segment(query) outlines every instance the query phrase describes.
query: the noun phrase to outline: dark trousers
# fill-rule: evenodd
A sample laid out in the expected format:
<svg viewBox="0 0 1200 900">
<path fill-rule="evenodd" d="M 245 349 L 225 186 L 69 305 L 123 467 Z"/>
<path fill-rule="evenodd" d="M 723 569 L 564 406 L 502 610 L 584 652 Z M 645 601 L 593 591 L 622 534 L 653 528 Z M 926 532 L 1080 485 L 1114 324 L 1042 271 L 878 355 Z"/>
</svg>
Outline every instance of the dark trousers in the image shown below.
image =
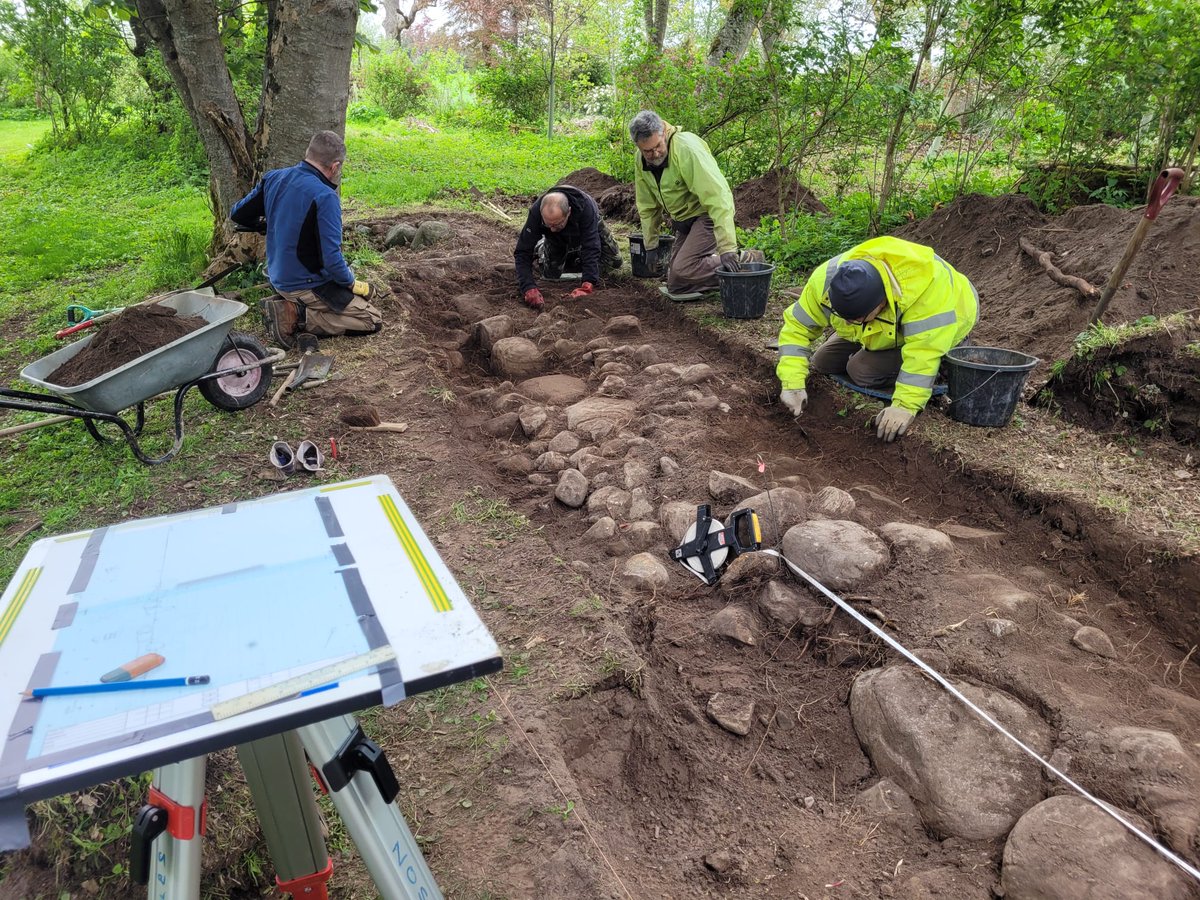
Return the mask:
<svg viewBox="0 0 1200 900">
<path fill-rule="evenodd" d="M 707 216 L 701 216 L 687 222 L 675 222 L 676 239 L 673 247 L 667 274 L 667 290 L 673 293 L 680 293 L 713 290 L 719 289 L 719 281 L 715 272 L 721 265 L 717 250 L 713 221 Z"/>
<path fill-rule="evenodd" d="M 810 368 L 814 373 L 844 375 L 859 386 L 875 389 L 889 389 L 893 386 L 902 364 L 902 352 L 899 348 L 871 351 L 864 349 L 861 344 L 849 341 L 836 334 L 832 334 L 813 355 L 810 361 Z"/>
<path fill-rule="evenodd" d="M 537 257 L 542 278 L 557 278 L 565 272 L 579 272 L 582 268 L 579 245 L 569 243 L 557 233 L 551 232 L 543 237 L 537 246 Z M 605 222 L 601 220 L 599 224 L 599 232 L 601 248 L 600 271 L 601 276 L 620 269 L 622 261 L 618 244 Z"/>
</svg>

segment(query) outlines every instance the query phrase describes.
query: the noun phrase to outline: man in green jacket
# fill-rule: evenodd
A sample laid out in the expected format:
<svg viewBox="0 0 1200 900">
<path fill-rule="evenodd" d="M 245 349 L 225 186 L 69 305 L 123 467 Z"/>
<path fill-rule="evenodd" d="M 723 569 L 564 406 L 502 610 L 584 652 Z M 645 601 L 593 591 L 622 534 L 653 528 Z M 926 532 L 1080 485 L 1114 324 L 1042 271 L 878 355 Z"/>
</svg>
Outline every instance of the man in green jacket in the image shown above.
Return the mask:
<svg viewBox="0 0 1200 900">
<path fill-rule="evenodd" d="M 964 342 L 979 318 L 978 294 L 971 282 L 928 247 L 890 236 L 866 241 L 815 268 L 798 299 L 785 310 L 779 338 L 779 358 L 776 371 L 782 386 L 780 401 L 798 418 L 807 404 L 806 380 L 809 372 L 843 375 L 862 387 L 893 390 L 892 403 L 876 417 L 877 436 L 888 443 L 902 435 L 929 400 L 945 352 Z M 830 326 L 834 332 L 817 350 L 811 346 Z"/>
<path fill-rule="evenodd" d="M 760 250 L 737 251 L 732 193 L 704 139 L 668 124 L 652 111 L 641 111 L 630 122 L 629 133 L 639 152 L 635 165 L 635 196 L 648 257 L 657 251 L 660 229 L 669 216 L 676 237 L 667 272 L 667 290 L 673 294 L 712 290 L 718 288 L 717 268 L 738 271 L 742 263 L 764 260 Z"/>
</svg>

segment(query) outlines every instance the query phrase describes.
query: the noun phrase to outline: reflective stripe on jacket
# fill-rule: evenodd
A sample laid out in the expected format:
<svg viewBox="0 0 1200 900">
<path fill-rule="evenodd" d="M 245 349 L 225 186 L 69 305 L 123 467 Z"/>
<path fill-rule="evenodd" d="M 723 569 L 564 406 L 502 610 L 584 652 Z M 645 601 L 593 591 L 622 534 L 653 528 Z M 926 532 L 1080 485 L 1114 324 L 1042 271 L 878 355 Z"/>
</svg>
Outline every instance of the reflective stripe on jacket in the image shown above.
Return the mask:
<svg viewBox="0 0 1200 900">
<path fill-rule="evenodd" d="M 706 214 L 713 222 L 718 254 L 737 249 L 734 222 L 734 203 L 731 190 L 708 146 L 702 138 L 664 122 L 664 139 L 669 143 L 666 164 L 658 180 L 645 163 L 639 151 L 635 163 L 635 195 L 646 250 L 657 248 L 660 230 L 666 214 L 674 221 L 684 221 Z"/>
<path fill-rule="evenodd" d="M 902 362 L 891 403 L 916 414 L 928 403 L 943 355 L 966 338 L 978 319 L 978 294 L 968 279 L 935 254 L 932 248 L 889 236 L 867 241 L 815 268 L 799 298 L 785 310 L 779 341 L 778 376 L 784 390 L 805 388 L 813 342 L 830 326 L 841 337 L 870 351 L 901 348 Z M 868 260 L 881 273 L 888 304 L 875 320 L 862 325 L 850 323 L 832 311 L 827 291 L 839 264 L 852 259 Z"/>
</svg>

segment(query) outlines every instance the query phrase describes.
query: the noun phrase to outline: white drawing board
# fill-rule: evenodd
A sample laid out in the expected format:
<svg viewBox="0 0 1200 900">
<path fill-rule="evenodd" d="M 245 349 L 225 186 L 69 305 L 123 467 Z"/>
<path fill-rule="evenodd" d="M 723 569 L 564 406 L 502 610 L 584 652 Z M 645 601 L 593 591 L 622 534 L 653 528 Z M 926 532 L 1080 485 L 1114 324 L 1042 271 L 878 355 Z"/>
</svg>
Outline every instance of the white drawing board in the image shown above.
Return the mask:
<svg viewBox="0 0 1200 900">
<path fill-rule="evenodd" d="M 258 500 L 39 540 L 33 545 L 0 599 L 0 720 L 7 728 L 0 756 L 0 802 L 9 814 L 29 802 L 381 703 L 390 706 L 409 694 L 500 670 L 499 649 L 388 478 L 374 477 L 264 497 Z M 39 687 L 96 684 L 103 675 L 147 653 L 161 654 L 165 662 L 133 681 L 208 676 L 208 684 L 26 699 L 23 692 Z"/>
</svg>

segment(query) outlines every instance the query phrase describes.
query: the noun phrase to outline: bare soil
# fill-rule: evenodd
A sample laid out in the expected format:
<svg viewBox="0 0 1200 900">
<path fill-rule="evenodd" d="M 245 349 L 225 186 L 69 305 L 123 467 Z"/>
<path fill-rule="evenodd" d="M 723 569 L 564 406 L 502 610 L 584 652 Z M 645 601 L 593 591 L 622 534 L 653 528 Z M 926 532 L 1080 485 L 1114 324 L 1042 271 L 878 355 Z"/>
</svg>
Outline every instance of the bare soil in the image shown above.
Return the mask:
<svg viewBox="0 0 1200 900">
<path fill-rule="evenodd" d="M 152 304 L 144 306 L 132 306 L 98 329 L 88 346 L 53 372 L 47 380 L 51 383 L 65 387 L 78 386 L 166 345 L 209 324 L 200 316 L 182 317 L 171 307 Z"/>
<path fill-rule="evenodd" d="M 711 590 L 673 563 L 669 583 L 654 594 L 632 592 L 618 578 L 624 559 L 645 547 L 667 562 L 665 537 L 643 547 L 625 522 L 612 540 L 588 538 L 588 516 L 553 499 L 555 476 L 534 470 L 547 441 L 563 426 L 561 408 L 533 435 L 490 427 L 501 413 L 528 403 L 489 371 L 473 332 L 477 320 L 503 313 L 543 348 L 557 346 L 550 371 L 577 376 L 595 394 L 607 376 L 595 348 L 648 344 L 659 363 L 711 366 L 712 376 L 686 387 L 631 367 L 621 394 L 638 413 L 597 446 L 620 484 L 626 460 L 651 463 L 650 500 L 712 503 L 720 516 L 733 505 L 710 500 L 707 485 L 713 469 L 743 476 L 764 488 L 788 478 L 811 493 L 829 485 L 851 492 L 857 521 L 871 529 L 898 520 L 958 533 L 955 557 L 932 563 L 899 553 L 887 573 L 848 597 L 944 673 L 1007 690 L 1037 712 L 1055 732 L 1055 748 L 1071 753 L 1098 727 L 1120 723 L 1170 730 L 1191 750 L 1200 742 L 1200 685 L 1188 637 L 1196 630 L 1194 559 L 1168 552 L 1175 544 L 1091 503 L 1034 486 L 1019 473 L 1059 463 L 1015 451 L 1022 428 L 982 434 L 929 411 L 913 435 L 883 446 L 865 428 L 877 407 L 820 382 L 800 428 L 779 408 L 764 339 L 778 319 L 726 330 L 717 309 L 673 306 L 647 282 L 621 278 L 579 302 L 565 298 L 570 286 L 550 285 L 540 315 L 520 304 L 509 271 L 512 229 L 465 214 L 437 214 L 454 228 L 454 239 L 426 250 L 387 252 L 386 329 L 370 339 L 329 343 L 344 380 L 290 399 L 286 414 L 258 406 L 242 414 L 247 427 L 338 437 L 341 451 L 325 476 L 331 481 L 375 471 L 391 476 L 503 648 L 505 673 L 375 713 L 367 726 L 384 745 L 402 783 L 401 804 L 444 891 L 451 897 L 946 897 L 989 900 L 998 881 L 1003 842 L 947 839 L 866 816 L 851 801 L 878 779 L 855 734 L 845 701 L 855 675 L 893 656 L 841 614 L 810 628 L 774 629 L 760 619 L 756 644 L 740 645 L 711 632 L 711 616 L 735 600 L 754 608 L 765 581 L 782 576 L 770 559 L 739 567 Z M 1016 234 L 1033 227 L 1046 240 L 1065 239 L 1021 199 L 968 199 L 904 234 L 931 243 L 980 286 L 985 312 L 979 338 L 1048 358 L 1070 343 L 1086 310 L 1014 247 Z M 1174 260 L 1175 269 L 1152 266 L 1160 314 L 1186 307 L 1177 252 L 1191 238 L 1200 210 L 1182 202 L 1158 238 L 1177 241 L 1150 258 Z M 9 867 L 9 885 L 73 889 L 82 876 L 36 847 Z M 231 877 L 229 843 L 205 857 L 206 877 L 228 897 L 262 896 L 270 875 Z M 751 698 L 755 712 L 745 737 L 721 729 L 705 710 L 719 691 Z M 361 402 L 410 427 L 405 434 L 347 433 L 337 414 Z M 331 897 L 376 896 L 352 852 L 338 852 Z M 1118 657 L 1107 660 L 1072 647 L 1073 622 L 1099 626 L 1113 639 Z M 973 575 L 998 575 L 1035 599 L 1014 613 Z M 1112 260 L 1136 217 L 1093 213 Z M 1139 288 L 1152 277 L 1136 264 L 1113 315 L 1140 315 Z M 1096 279 L 1101 257 L 1082 232 L 1067 257 L 1097 260 L 1077 271 Z M 209 786 L 236 804 L 237 776 L 214 763 Z M 1018 633 L 1001 642 L 984 625 L 998 611 L 1017 622 Z M 1101 796 L 1119 803 L 1121 787 L 1071 770 Z M 989 457 L 1014 465 L 1011 477 L 954 444 L 983 445 Z M 637 316 L 639 332 L 618 336 L 605 332 L 617 316 Z M 254 834 L 237 834 L 243 854 L 267 855 Z M 664 455 L 681 466 L 668 476 L 653 464 Z M 112 880 L 97 895 L 131 896 Z"/>
<path fill-rule="evenodd" d="M 817 197 L 812 190 L 804 185 L 789 172 L 774 168 L 764 175 L 740 184 L 733 190 L 736 214 L 736 224 L 744 229 L 757 228 L 764 216 L 779 216 L 782 211 L 801 209 L 811 214 L 828 214 L 829 210 Z"/>
</svg>

